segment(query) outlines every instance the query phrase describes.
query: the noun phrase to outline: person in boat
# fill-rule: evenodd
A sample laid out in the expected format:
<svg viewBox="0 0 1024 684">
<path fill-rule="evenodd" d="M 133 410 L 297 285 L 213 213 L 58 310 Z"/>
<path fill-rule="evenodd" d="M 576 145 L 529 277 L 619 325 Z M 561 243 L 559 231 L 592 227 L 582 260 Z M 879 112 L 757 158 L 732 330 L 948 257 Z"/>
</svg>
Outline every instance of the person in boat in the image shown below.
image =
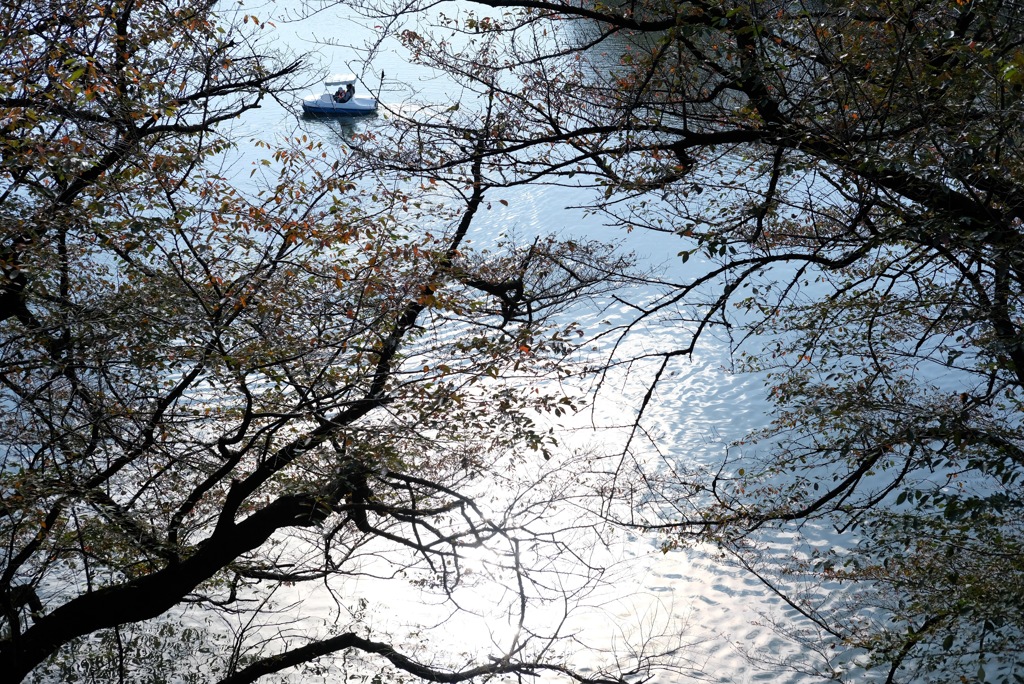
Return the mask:
<svg viewBox="0 0 1024 684">
<path fill-rule="evenodd" d="M 353 84 L 349 83 L 344 89 L 340 88 L 337 90 L 333 97 L 336 103 L 346 103 L 354 96 L 355 89 Z"/>
</svg>

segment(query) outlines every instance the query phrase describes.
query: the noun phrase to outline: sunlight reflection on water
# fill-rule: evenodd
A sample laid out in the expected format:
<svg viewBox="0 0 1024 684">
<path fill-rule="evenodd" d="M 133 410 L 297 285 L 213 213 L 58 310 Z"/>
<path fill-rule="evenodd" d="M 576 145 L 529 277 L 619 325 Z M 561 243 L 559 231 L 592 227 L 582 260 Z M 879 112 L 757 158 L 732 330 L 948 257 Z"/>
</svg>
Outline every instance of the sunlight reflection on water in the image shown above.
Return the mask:
<svg viewBox="0 0 1024 684">
<path fill-rule="evenodd" d="M 661 553 L 659 537 L 621 533 L 604 548 L 593 548 L 593 564 L 608 568 L 608 582 L 581 601 L 582 607 L 568 618 L 557 603 L 531 608 L 531 620 L 546 625 L 564 623 L 561 633 L 574 634 L 578 648 L 571 661 L 583 669 L 607 664 L 608 652 L 618 647 L 624 663 L 650 655 L 641 648 L 674 650 L 674 665 L 652 681 L 661 684 L 694 678 L 733 683 L 764 681 L 801 684 L 819 679 L 793 672 L 781 672 L 774 664 L 807 656 L 800 648 L 777 634 L 763 614 L 792 617 L 793 611 L 767 592 L 758 580 L 703 548 Z M 678 360 L 663 377 L 645 414 L 646 433 L 632 443 L 634 458 L 647 463 L 709 463 L 723 456 L 730 443 L 766 423 L 769 409 L 761 377 L 732 374 L 729 341 L 708 336 L 690 360 Z M 482 593 L 466 592 L 459 623 L 446 621 L 452 609 L 444 595 L 409 584 L 366 577 L 348 577 L 342 592 L 349 600 L 366 599 L 365 621 L 378 633 L 419 647 L 412 652 L 429 662 L 430 653 L 444 650 L 484 657 L 514 639 L 515 623 L 501 597 L 493 595 L 495 584 L 487 583 Z M 674 255 L 681 248 L 676 237 L 663 234 L 620 234 L 579 210 L 566 208 L 581 201 L 580 192 L 571 188 L 542 186 L 493 191 L 491 208 L 481 216 L 471 237 L 478 245 L 491 243 L 502 235 L 526 238 L 545 233 L 608 241 L 636 252 L 642 264 L 651 268 L 668 268 L 672 280 L 683 281 L 688 272 Z M 608 459 L 620 452 L 655 366 L 642 364 L 608 374 L 593 406 L 559 423 L 560 437 L 568 449 L 596 449 Z M 305 133 L 337 140 L 383 124 L 383 119 L 369 118 L 348 123 L 298 121 L 293 113 L 270 101 L 237 124 L 239 131 L 256 135 Z M 393 40 L 367 71 L 414 77 L 422 98 L 450 96 L 433 74 L 408 66 Z M 309 50 L 311 35 L 346 35 L 346 41 L 358 41 L 351 25 L 329 12 L 316 15 L 316 25 L 283 24 L 280 30 L 295 51 Z M 680 345 L 678 330 L 663 325 L 629 337 L 619 352 L 624 356 Z M 337 608 L 316 588 L 302 587 L 285 601 L 305 598 L 297 616 L 307 621 L 337 621 Z M 575 312 L 588 331 L 626 321 L 636 311 L 621 307 Z M 318 52 L 324 71 L 350 69 L 352 54 L 339 47 L 321 47 Z M 485 568 L 488 558 L 469 558 L 470 567 Z M 757 670 L 749 658 L 764 658 L 766 671 Z M 243 162 L 251 162 L 255 153 L 243 149 Z M 371 574 L 375 560 L 369 557 L 364 570 Z M 784 547 L 787 539 L 781 534 L 776 542 Z"/>
</svg>

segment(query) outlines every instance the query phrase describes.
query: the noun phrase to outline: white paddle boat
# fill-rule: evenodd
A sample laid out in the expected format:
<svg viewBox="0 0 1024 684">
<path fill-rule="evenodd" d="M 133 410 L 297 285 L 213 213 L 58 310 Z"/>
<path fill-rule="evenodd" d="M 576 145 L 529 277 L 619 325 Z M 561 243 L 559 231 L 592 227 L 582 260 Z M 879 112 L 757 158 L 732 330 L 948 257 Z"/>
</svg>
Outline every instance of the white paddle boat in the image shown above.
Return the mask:
<svg viewBox="0 0 1024 684">
<path fill-rule="evenodd" d="M 376 98 L 355 95 L 356 75 L 350 74 L 336 74 L 328 77 L 325 82 L 325 92 L 321 95 L 307 95 L 302 102 L 302 107 L 305 114 L 317 116 L 351 116 L 375 113 L 378 105 Z"/>
</svg>

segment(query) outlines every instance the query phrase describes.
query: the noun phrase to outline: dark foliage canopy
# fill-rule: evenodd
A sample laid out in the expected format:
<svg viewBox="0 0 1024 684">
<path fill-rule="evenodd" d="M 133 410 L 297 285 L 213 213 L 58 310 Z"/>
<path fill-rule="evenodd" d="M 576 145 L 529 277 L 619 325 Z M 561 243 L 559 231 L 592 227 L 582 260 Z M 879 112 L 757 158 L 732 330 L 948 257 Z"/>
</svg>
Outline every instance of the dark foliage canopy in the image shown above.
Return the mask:
<svg viewBox="0 0 1024 684">
<path fill-rule="evenodd" d="M 273 97 L 290 99 L 301 62 L 272 50 L 271 26 L 229 3 L 112 0 L 105 2 L 4 2 L 0 7 L 0 407 L 0 662 L 5 680 L 194 681 L 246 682 L 305 665 L 330 669 L 332 653 L 360 653 L 419 679 L 446 682 L 551 669 L 583 680 L 553 659 L 536 660 L 559 635 L 558 625 L 532 628 L 532 600 L 562 598 L 599 579 L 600 569 L 581 566 L 558 582 L 546 580 L 573 545 L 554 530 L 548 512 L 572 492 L 545 484 L 550 438 L 532 418 L 569 409 L 570 399 L 556 390 L 516 393 L 502 378 L 558 378 L 574 331 L 548 320 L 568 302 L 584 298 L 627 265 L 599 246 L 542 239 L 476 254 L 463 241 L 488 188 L 473 138 L 465 141 L 469 163 L 441 187 L 421 189 L 348 164 L 334 151 L 304 137 L 253 143 L 268 156 L 240 181 L 228 165 L 239 142 L 227 124 Z M 403 581 L 432 590 L 458 614 L 455 590 L 467 583 L 462 556 L 481 547 L 515 629 L 488 658 L 416 659 L 416 643 L 391 643 L 366 625 L 367 605 L 345 591 L 344 577 Z M 296 585 L 321 587 L 335 619 L 272 632 L 275 597 Z"/>
</svg>

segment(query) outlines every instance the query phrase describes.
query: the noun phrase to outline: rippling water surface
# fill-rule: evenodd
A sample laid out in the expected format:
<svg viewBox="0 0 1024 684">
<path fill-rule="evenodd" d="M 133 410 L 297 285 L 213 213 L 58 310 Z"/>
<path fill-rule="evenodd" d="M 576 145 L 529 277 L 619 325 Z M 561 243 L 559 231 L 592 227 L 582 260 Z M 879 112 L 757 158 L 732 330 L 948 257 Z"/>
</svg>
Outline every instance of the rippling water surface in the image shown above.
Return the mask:
<svg viewBox="0 0 1024 684">
<path fill-rule="evenodd" d="M 622 533 L 605 547 L 592 549 L 591 562 L 606 569 L 608 582 L 581 601 L 582 607 L 566 622 L 564 633 L 576 633 L 575 663 L 582 668 L 606 661 L 615 648 L 624 662 L 643 657 L 649 651 L 675 649 L 671 668 L 661 671 L 655 682 L 689 681 L 693 678 L 715 682 L 813 682 L 820 678 L 795 671 L 822 664 L 822 660 L 779 634 L 772 623 L 794 617 L 793 612 L 754 577 L 705 549 L 661 553 L 662 538 Z M 660 382 L 645 416 L 646 434 L 634 442 L 636 457 L 663 469 L 721 459 L 730 443 L 766 423 L 768 409 L 760 377 L 732 373 L 728 340 L 707 338 L 691 360 L 677 362 Z M 406 636 L 422 646 L 422 658 L 434 648 L 480 653 L 507 637 L 508 621 L 487 612 L 488 596 L 482 598 L 475 618 L 472 593 L 458 624 L 444 621 L 451 608 L 421 589 L 367 578 L 352 578 L 347 595 L 364 598 L 375 631 Z M 476 242 L 492 241 L 497 233 L 513 231 L 522 235 L 553 233 L 619 242 L 637 253 L 642 263 L 661 268 L 674 280 L 686 280 L 679 260 L 660 263 L 681 248 L 671 236 L 635 233 L 626 238 L 570 206 L 581 199 L 571 189 L 543 186 L 492 193 L 492 210 L 483 215 L 474 232 Z M 363 66 L 357 51 L 325 42 L 360 44 L 364 31 L 331 9 L 303 22 L 276 21 L 284 45 L 298 53 L 313 51 L 311 84 L 323 73 L 349 71 L 365 75 L 371 87 L 383 69 L 389 79 L 403 79 L 418 90 L 420 99 L 442 103 L 458 96 L 441 76 L 407 63 L 396 41 L 386 42 L 371 64 Z M 629 431 L 615 428 L 631 423 L 654 368 L 632 367 L 628 377 L 609 376 L 594 407 L 561 425 L 563 440 L 569 448 L 592 449 L 597 445 L 608 455 L 620 450 Z M 330 141 L 352 132 L 334 122 L 304 122 L 276 103 L 270 102 L 235 125 L 239 133 L 263 137 L 303 133 Z M 678 344 L 677 330 L 664 326 L 630 337 L 623 354 Z M 585 327 L 624 321 L 635 312 L 625 307 L 574 312 Z M 333 621 L 336 608 L 312 594 L 300 610 L 302 619 Z M 538 606 L 534 619 L 550 623 L 564 619 L 559 606 Z M 353 123 L 355 131 L 382 124 L 373 118 Z M 398 106 L 386 87 L 380 96 L 385 105 Z M 439 628 L 407 633 L 433 621 Z M 784 550 L 789 538 L 779 535 L 777 548 Z"/>
</svg>

